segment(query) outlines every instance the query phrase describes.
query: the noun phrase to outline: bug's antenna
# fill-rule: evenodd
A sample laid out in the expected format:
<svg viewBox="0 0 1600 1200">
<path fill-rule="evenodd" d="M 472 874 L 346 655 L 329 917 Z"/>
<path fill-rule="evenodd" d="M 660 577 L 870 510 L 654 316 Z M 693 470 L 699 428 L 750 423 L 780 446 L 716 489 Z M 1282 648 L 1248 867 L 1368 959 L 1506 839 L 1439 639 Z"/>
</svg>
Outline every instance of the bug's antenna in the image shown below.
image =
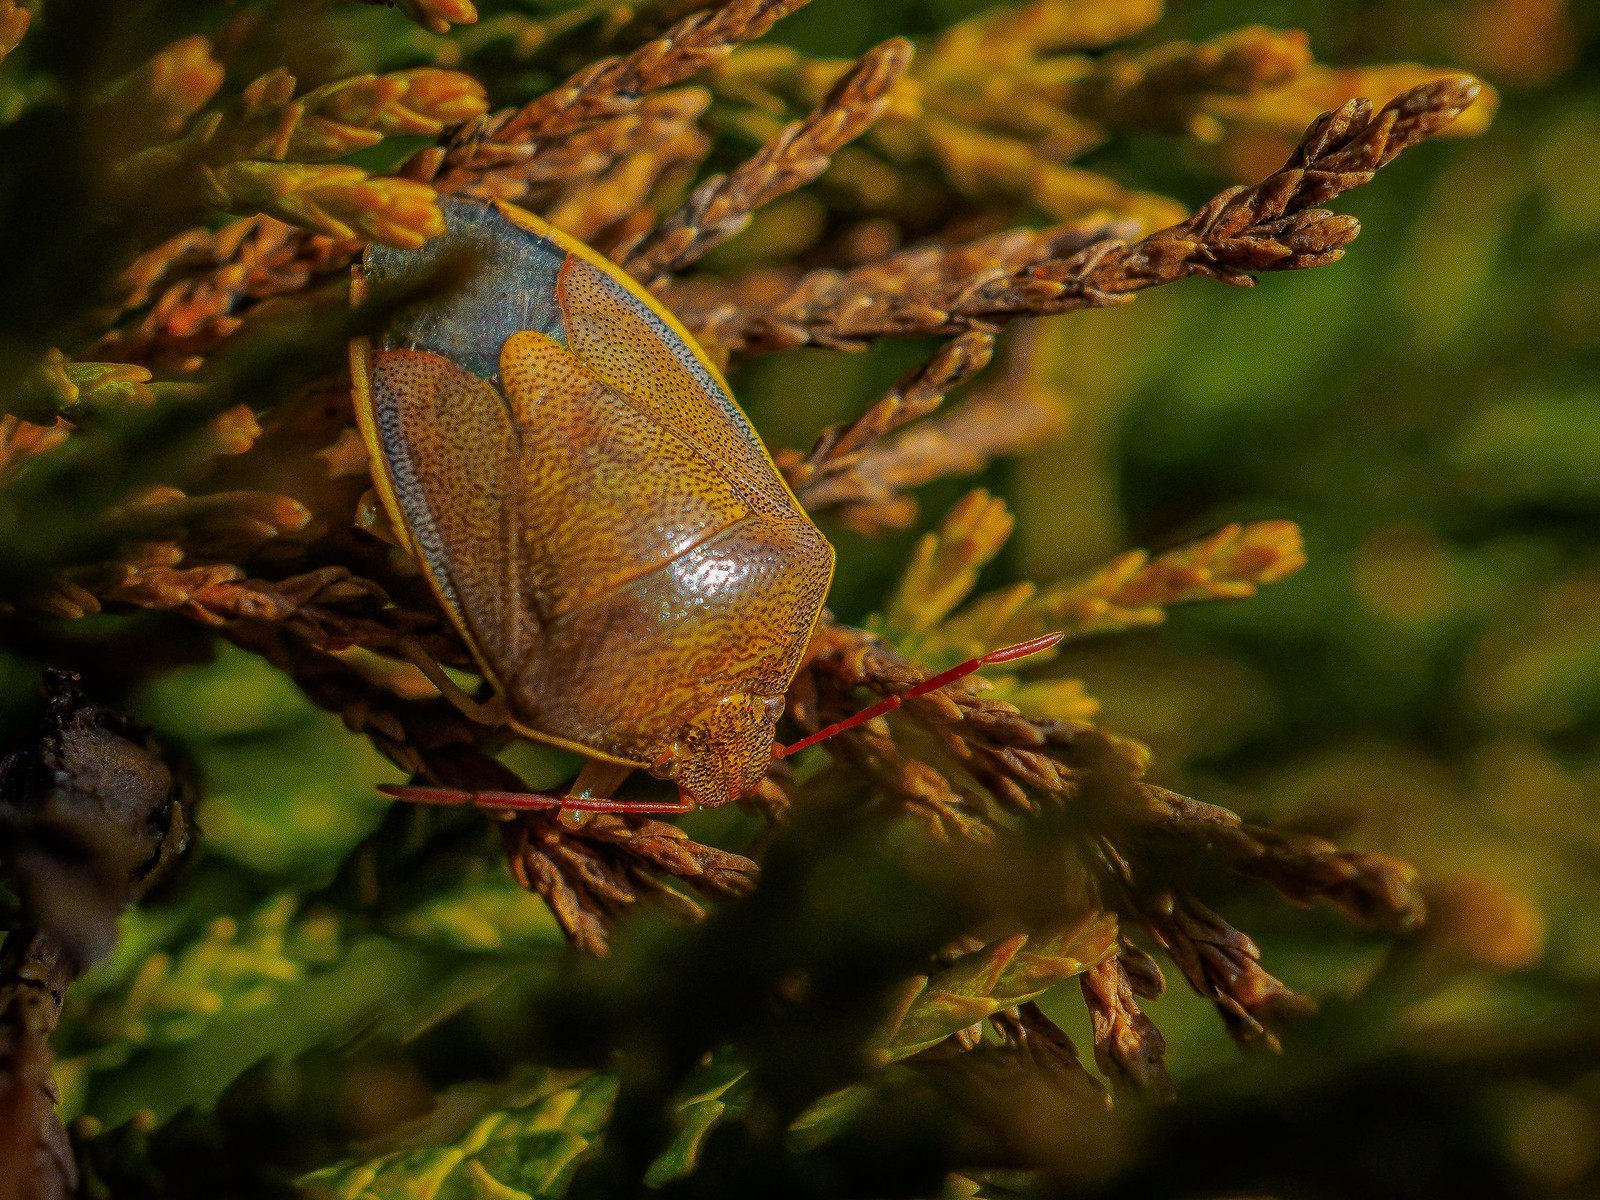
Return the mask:
<svg viewBox="0 0 1600 1200">
<path fill-rule="evenodd" d="M 889 712 L 900 706 L 906 700 L 933 692 L 986 666 L 1027 657 L 1053 648 L 1063 640 L 1065 633 L 1054 632 L 973 658 L 923 681 L 902 694 L 891 695 L 843 720 L 827 726 L 788 746 L 775 745 L 772 752 L 775 758 L 786 757 Z"/>
</svg>

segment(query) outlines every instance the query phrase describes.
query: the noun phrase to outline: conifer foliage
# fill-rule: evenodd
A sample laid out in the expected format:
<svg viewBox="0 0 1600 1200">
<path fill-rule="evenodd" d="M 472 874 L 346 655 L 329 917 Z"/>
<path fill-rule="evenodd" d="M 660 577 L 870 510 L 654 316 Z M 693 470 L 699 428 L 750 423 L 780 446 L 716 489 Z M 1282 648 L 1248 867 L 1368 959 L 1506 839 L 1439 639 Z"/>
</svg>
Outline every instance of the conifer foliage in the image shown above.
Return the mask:
<svg viewBox="0 0 1600 1200">
<path fill-rule="evenodd" d="M 1061 580 L 1023 581 L 999 568 L 1017 523 L 993 468 L 1059 434 L 1061 407 L 1042 370 L 1038 324 L 1189 280 L 1250 288 L 1262 274 L 1333 267 L 1360 226 L 1330 206 L 1426 140 L 1484 130 L 1495 98 L 1473 77 L 1416 66 L 1330 69 L 1299 32 L 1250 26 L 1197 41 L 1166 36 L 1157 0 L 1042 0 L 994 5 L 835 59 L 789 45 L 781 24 L 807 0 L 334 3 L 0 0 L 0 601 L 17 738 L 0 774 L 10 933 L 0 960 L 0 1197 L 317 1194 L 344 1198 L 605 1195 L 1040 1195 L 1109 1178 L 1133 1153 L 1123 1108 L 1173 1095 L 1163 1036 L 1144 1009 L 1175 972 L 1241 1044 L 1272 1048 L 1315 1002 L 1277 978 L 1256 942 L 1204 899 L 1233 876 L 1390 935 L 1425 919 L 1412 867 L 1170 791 L 1142 744 L 1107 727 L 1071 656 L 1083 640 L 1182 620 L 1181 605 L 1248 599 L 1306 563 L 1299 528 L 1281 518 L 1237 522 Z M 368 244 L 415 248 L 441 232 L 440 195 L 514 200 L 591 244 L 656 292 L 740 385 L 762 358 L 802 350 L 825 392 L 832 359 L 860 350 L 905 368 L 874 402 L 843 416 L 809 393 L 783 397 L 799 444 L 770 446 L 797 497 L 840 544 L 840 586 L 854 597 L 916 526 L 896 582 L 826 614 L 789 697 L 786 730 L 801 737 L 973 655 L 1061 629 L 1061 648 L 922 697 L 774 769 L 736 811 L 663 819 L 389 808 L 373 788 L 402 778 L 455 788 L 552 788 L 573 777 L 574 757 L 467 721 L 405 659 L 407 643 L 468 672 L 473 660 L 405 557 L 361 526 L 371 481 L 353 420 L 343 348 L 384 314 L 348 304 L 350 269 Z M 1194 207 L 1097 164 L 1128 138 L 1208 146 L 1220 162 L 1279 160 Z M 21 700 L 45 678 L 42 710 Z"/>
</svg>

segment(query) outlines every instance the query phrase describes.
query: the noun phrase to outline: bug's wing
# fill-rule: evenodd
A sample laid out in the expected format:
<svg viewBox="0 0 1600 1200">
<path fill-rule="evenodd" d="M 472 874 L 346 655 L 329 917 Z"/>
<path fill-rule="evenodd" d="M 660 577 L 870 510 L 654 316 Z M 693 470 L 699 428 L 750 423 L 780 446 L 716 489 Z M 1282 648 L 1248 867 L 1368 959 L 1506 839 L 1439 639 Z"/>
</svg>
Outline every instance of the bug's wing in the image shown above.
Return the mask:
<svg viewBox="0 0 1600 1200">
<path fill-rule="evenodd" d="M 540 332 L 510 337 L 500 359 L 504 391 L 520 432 L 524 590 L 542 596 L 542 631 L 507 680 L 507 697 L 524 728 L 630 761 L 654 762 L 692 714 L 732 693 L 780 694 L 805 644 L 791 630 L 807 627 L 821 601 L 812 564 L 820 557 L 825 587 L 828 547 L 809 521 L 771 518 L 755 513 L 703 451 L 601 380 L 569 350 Z"/>
<path fill-rule="evenodd" d="M 796 505 L 749 423 L 716 376 L 677 329 L 621 282 L 575 254 L 562 266 L 557 291 L 568 346 L 594 373 L 664 425 L 691 440 L 724 469 L 724 475 L 759 512 L 788 516 Z"/>
<path fill-rule="evenodd" d="M 501 356 L 501 382 L 518 430 L 519 522 L 524 534 L 522 577 L 526 592 L 537 597 L 541 617 L 547 623 L 668 563 L 746 515 L 749 507 L 731 490 L 716 467 L 684 439 L 600 380 L 568 350 L 542 332 L 521 332 L 507 340 Z"/>
<path fill-rule="evenodd" d="M 367 387 L 357 389 L 358 413 L 375 466 L 375 478 L 394 526 L 407 532 L 410 548 L 424 568 L 442 604 L 450 612 L 490 677 L 499 678 L 493 664 L 505 662 L 538 627 L 517 597 L 520 546 L 514 497 L 517 433 L 502 399 L 488 383 L 439 355 L 424 351 L 399 350 L 376 353 L 367 360 Z"/>
</svg>

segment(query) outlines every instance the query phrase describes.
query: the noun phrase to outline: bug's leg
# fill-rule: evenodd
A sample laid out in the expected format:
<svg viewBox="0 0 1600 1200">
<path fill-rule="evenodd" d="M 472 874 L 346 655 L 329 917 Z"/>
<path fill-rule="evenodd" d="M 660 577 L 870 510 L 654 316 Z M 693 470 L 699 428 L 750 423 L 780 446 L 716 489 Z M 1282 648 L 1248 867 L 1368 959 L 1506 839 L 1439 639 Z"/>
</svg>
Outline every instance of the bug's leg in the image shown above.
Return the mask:
<svg viewBox="0 0 1600 1200">
<path fill-rule="evenodd" d="M 403 541 L 392 525 L 374 489 L 369 488 L 363 493 L 358 502 L 355 523 L 357 527 L 394 547 L 404 549 Z"/>
<path fill-rule="evenodd" d="M 448 675 L 440 664 L 428 654 L 414 639 L 405 638 L 397 646 L 403 656 L 420 670 L 442 695 L 474 722 L 490 726 L 499 726 L 507 721 L 507 712 L 503 698 L 497 693 L 489 702 L 481 702 L 468 695 Z"/>
<path fill-rule="evenodd" d="M 611 799 L 608 794 L 630 773 L 632 768 L 591 760 L 585 766 L 567 794 L 484 791 L 422 786 L 380 785 L 378 791 L 395 798 L 413 802 L 439 804 L 470 804 L 491 810 L 526 811 L 557 809 L 575 813 L 603 813 L 672 815 L 692 811 L 694 804 L 681 796 L 677 802 L 623 801 Z"/>
</svg>

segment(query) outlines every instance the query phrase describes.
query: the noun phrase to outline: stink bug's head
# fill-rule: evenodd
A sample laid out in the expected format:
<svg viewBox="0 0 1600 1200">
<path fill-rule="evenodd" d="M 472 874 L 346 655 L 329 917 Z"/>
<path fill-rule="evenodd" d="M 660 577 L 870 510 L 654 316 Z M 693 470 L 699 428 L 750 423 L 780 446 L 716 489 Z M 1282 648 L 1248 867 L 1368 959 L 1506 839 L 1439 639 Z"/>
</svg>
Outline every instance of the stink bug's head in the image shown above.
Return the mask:
<svg viewBox="0 0 1600 1200">
<path fill-rule="evenodd" d="M 694 716 L 666 759 L 656 767 L 656 773 L 676 782 L 684 796 L 700 807 L 714 807 L 747 795 L 759 784 L 771 764 L 775 725 L 784 708 L 783 699 L 738 693 L 725 698 Z"/>
</svg>

